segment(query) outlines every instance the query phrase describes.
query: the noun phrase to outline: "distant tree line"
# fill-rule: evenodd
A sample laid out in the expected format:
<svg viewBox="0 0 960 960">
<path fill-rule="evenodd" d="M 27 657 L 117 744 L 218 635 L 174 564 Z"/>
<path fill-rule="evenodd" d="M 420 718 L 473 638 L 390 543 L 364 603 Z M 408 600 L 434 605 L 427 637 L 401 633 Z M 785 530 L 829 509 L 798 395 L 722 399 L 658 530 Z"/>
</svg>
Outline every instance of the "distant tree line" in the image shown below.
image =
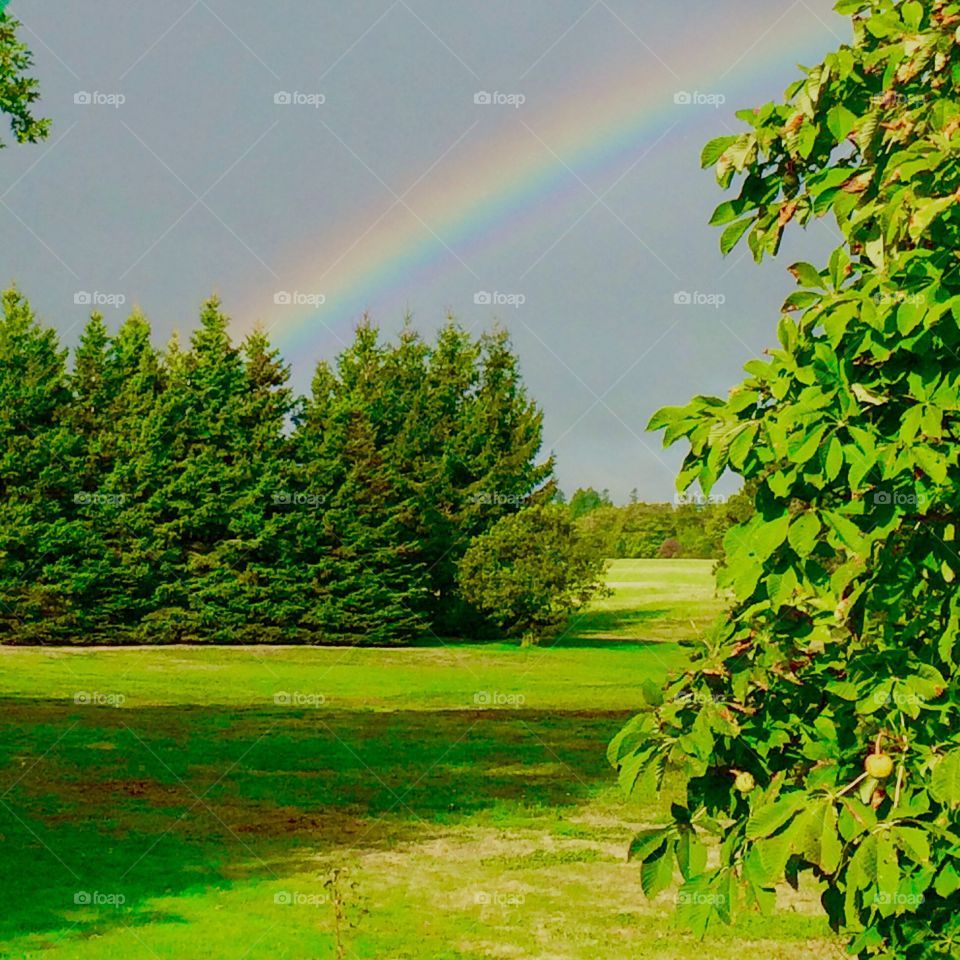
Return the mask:
<svg viewBox="0 0 960 960">
<path fill-rule="evenodd" d="M 551 544 L 557 540 L 555 489 L 552 458 L 541 459 L 542 412 L 526 393 L 506 332 L 496 329 L 475 339 L 451 321 L 428 343 L 408 327 L 389 345 L 365 322 L 334 364 L 318 363 L 309 396 L 297 397 L 288 384 L 288 368 L 261 331 L 234 346 L 217 299 L 207 302 L 188 344 L 155 348 L 147 320 L 135 311 L 112 336 L 99 315 L 92 315 L 70 360 L 53 331 L 39 323 L 16 290 L 4 293 L 0 323 L 0 643 L 244 642 L 405 642 L 430 631 L 440 635 L 480 634 L 497 621 L 483 605 L 483 585 L 461 586 L 463 558 L 470 544 L 521 510 L 543 510 Z M 481 542 L 470 569 L 483 572 L 492 556 L 511 557 L 502 542 L 512 528 L 528 540 L 532 531 L 517 525 Z M 521 605 L 517 629 L 531 627 Z"/>
<path fill-rule="evenodd" d="M 731 527 L 748 519 L 753 511 L 753 498 L 744 492 L 729 497 L 689 498 L 679 503 L 646 503 L 639 500 L 636 491 L 632 491 L 629 504 L 620 506 L 614 505 L 607 490 L 597 491 L 591 487 L 577 489 L 565 506 L 582 537 L 589 542 L 594 550 L 609 558 L 690 558 L 723 559 L 723 538 Z"/>
</svg>

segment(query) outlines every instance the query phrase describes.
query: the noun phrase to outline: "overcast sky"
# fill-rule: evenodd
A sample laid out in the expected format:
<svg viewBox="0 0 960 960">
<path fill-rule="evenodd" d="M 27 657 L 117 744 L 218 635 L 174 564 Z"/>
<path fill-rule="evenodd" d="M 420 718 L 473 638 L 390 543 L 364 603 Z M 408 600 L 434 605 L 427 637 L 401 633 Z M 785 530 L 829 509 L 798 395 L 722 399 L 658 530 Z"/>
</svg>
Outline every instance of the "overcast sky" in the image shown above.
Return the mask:
<svg viewBox="0 0 960 960">
<path fill-rule="evenodd" d="M 261 321 L 292 365 L 296 388 L 306 391 L 315 361 L 334 356 L 365 309 L 390 334 L 408 310 L 427 334 L 450 312 L 475 331 L 498 320 L 511 331 L 530 390 L 546 411 L 545 446 L 557 454 L 560 485 L 607 487 L 619 501 L 635 486 L 644 499 L 670 499 L 682 449 L 667 451 L 643 429 L 654 409 L 703 393 L 726 393 L 746 361 L 773 343 L 778 306 L 793 284 L 784 267 L 799 257 L 821 259 L 833 237 L 827 224 L 788 242 L 780 259 L 759 268 L 740 250 L 724 262 L 708 215 L 724 195 L 697 161 L 704 141 L 737 128 L 734 111 L 778 96 L 797 72 L 849 37 L 848 24 L 831 13 L 832 0 L 676 0 L 486 0 L 481 4 L 449 0 L 96 0 L 13 0 L 9 11 L 24 22 L 53 129 L 47 145 L 9 147 L 0 152 L 0 239 L 5 277 L 26 292 L 38 314 L 72 346 L 95 298 L 112 328 L 138 303 L 163 344 L 173 329 L 189 334 L 203 298 L 217 291 L 241 336 Z"/>
</svg>

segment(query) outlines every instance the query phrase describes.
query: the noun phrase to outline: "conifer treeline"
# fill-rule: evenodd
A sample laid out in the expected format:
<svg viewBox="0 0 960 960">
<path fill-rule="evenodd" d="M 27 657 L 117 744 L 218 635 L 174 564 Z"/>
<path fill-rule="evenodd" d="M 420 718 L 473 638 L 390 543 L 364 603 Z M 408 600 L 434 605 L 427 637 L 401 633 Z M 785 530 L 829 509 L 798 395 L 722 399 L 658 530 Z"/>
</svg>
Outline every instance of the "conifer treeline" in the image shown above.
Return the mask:
<svg viewBox="0 0 960 960">
<path fill-rule="evenodd" d="M 187 348 L 174 340 L 162 351 L 153 347 L 148 322 L 135 311 L 112 337 L 97 314 L 90 318 L 70 364 L 53 331 L 38 323 L 20 293 L 7 291 L 0 331 L 0 643 L 326 642 L 402 643 L 429 630 L 445 635 L 470 632 L 478 619 L 456 592 L 455 566 L 471 539 L 525 503 L 550 499 L 554 491 L 552 458 L 538 463 L 543 415 L 525 393 L 507 335 L 496 330 L 474 339 L 451 321 L 430 344 L 408 328 L 390 345 L 367 323 L 333 365 L 318 364 L 309 397 L 296 397 L 288 384 L 289 369 L 261 332 L 234 346 L 217 299 L 208 300 Z"/>
</svg>

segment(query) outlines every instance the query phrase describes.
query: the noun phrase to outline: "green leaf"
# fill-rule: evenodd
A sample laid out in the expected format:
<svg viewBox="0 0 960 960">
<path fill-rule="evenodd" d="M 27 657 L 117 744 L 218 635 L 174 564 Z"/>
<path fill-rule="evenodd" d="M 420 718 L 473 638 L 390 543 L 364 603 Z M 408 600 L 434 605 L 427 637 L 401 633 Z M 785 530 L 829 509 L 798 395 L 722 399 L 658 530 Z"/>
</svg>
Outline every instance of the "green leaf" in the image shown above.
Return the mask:
<svg viewBox="0 0 960 960">
<path fill-rule="evenodd" d="M 797 516 L 790 525 L 788 536 L 789 543 L 801 558 L 806 558 L 812 551 L 816 545 L 821 526 L 819 519 L 812 513 L 805 513 Z"/>
<path fill-rule="evenodd" d="M 695 830 L 691 827 L 681 830 L 676 846 L 676 853 L 679 868 L 684 879 L 688 880 L 702 873 L 706 867 L 707 859 L 707 852 L 706 847 L 698 838 Z"/>
<path fill-rule="evenodd" d="M 786 540 L 790 523 L 790 516 L 786 514 L 781 517 L 763 524 L 752 533 L 750 544 L 753 554 L 761 560 L 765 560 L 779 548 Z"/>
<path fill-rule="evenodd" d="M 849 883 L 856 889 L 863 889 L 876 882 L 877 870 L 877 844 L 876 835 L 868 834 L 859 845 L 851 858 L 848 874 Z"/>
<path fill-rule="evenodd" d="M 641 885 L 645 895 L 651 899 L 671 885 L 673 878 L 673 843 L 665 843 L 663 848 L 642 863 L 641 868 Z"/>
<path fill-rule="evenodd" d="M 806 262 L 798 261 L 787 268 L 801 286 L 817 288 L 826 290 L 827 289 L 819 273 L 814 266 Z"/>
<path fill-rule="evenodd" d="M 844 141 L 851 132 L 857 121 L 857 115 L 842 104 L 838 104 L 830 109 L 827 114 L 827 125 L 831 133 L 838 142 Z"/>
<path fill-rule="evenodd" d="M 685 407 L 665 407 L 656 411 L 651 418 L 646 428 L 647 431 L 658 431 L 664 429 L 679 420 L 689 417 L 689 409 Z"/>
<path fill-rule="evenodd" d="M 908 0 L 900 7 L 900 15 L 908 29 L 912 31 L 917 31 L 920 27 L 924 11 L 924 5 L 916 0 Z"/>
<path fill-rule="evenodd" d="M 960 750 L 954 750 L 946 754 L 934 767 L 930 780 L 930 792 L 936 800 L 951 808 L 960 807 Z"/>
<path fill-rule="evenodd" d="M 703 149 L 701 156 L 701 167 L 705 169 L 715 165 L 723 154 L 738 138 L 735 134 L 731 136 L 722 136 L 709 141 Z"/>
<path fill-rule="evenodd" d="M 722 202 L 715 210 L 710 219 L 709 223 L 713 226 L 727 224 L 741 216 L 750 207 L 742 200 L 736 199 Z"/>
<path fill-rule="evenodd" d="M 934 888 L 938 895 L 945 898 L 950 896 L 960 889 L 960 873 L 952 862 L 947 862 L 941 870 L 935 881 Z"/>
<path fill-rule="evenodd" d="M 650 857 L 661 847 L 665 845 L 667 839 L 672 832 L 672 826 L 649 828 L 636 834 L 632 840 L 628 852 L 628 860 L 638 860 L 643 861 Z"/>
<path fill-rule="evenodd" d="M 854 552 L 859 552 L 863 546 L 863 535 L 858 526 L 843 515 L 835 512 L 826 512 L 825 517 L 828 524 L 838 536 L 842 544 Z"/>
<path fill-rule="evenodd" d="M 799 791 L 785 795 L 771 804 L 765 804 L 752 812 L 746 826 L 746 838 L 753 840 L 770 836 L 792 819 L 810 800 L 805 792 Z"/>
<path fill-rule="evenodd" d="M 937 484 L 943 483 L 947 477 L 947 465 L 941 456 L 926 446 L 915 446 L 912 451 L 915 458 L 927 475 Z"/>
<path fill-rule="evenodd" d="M 722 233 L 720 241 L 720 247 L 722 255 L 726 256 L 734 249 L 739 241 L 755 222 L 755 218 L 751 217 L 747 217 L 730 224 Z"/>
<path fill-rule="evenodd" d="M 850 264 L 850 258 L 846 251 L 843 247 L 838 247 L 831 256 L 829 264 L 829 269 L 832 285 L 836 290 L 840 289 L 846 277 L 846 271 Z"/>
<path fill-rule="evenodd" d="M 927 832 L 919 828 L 898 826 L 893 829 L 893 837 L 902 850 L 915 862 L 922 865 L 927 865 L 930 861 L 930 845 Z"/>
<path fill-rule="evenodd" d="M 825 467 L 826 478 L 831 481 L 836 479 L 843 465 L 843 446 L 835 435 L 830 442 L 827 452 Z"/>
<path fill-rule="evenodd" d="M 837 827 L 838 818 L 836 808 L 830 802 L 825 809 L 822 831 L 820 841 L 820 854 L 819 865 L 826 874 L 832 874 L 836 872 L 840 864 L 843 848 Z"/>
</svg>

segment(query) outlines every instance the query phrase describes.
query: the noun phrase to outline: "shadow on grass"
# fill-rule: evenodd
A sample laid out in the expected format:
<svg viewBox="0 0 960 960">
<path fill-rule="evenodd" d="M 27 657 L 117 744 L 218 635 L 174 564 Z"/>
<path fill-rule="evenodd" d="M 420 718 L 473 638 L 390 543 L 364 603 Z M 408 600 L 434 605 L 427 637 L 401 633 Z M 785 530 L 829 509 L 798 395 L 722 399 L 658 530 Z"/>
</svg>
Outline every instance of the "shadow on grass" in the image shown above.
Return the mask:
<svg viewBox="0 0 960 960">
<path fill-rule="evenodd" d="M 671 620 L 664 609 L 651 608 L 643 610 L 627 609 L 587 610 L 574 615 L 557 641 L 548 645 L 562 647 L 634 647 L 653 646 L 671 641 L 671 633 L 676 633 L 676 640 L 689 637 L 691 630 L 690 621 Z"/>
<path fill-rule="evenodd" d="M 604 758 L 604 746 L 629 713 L 548 713 L 506 707 L 481 711 L 348 712 L 329 707 L 252 709 L 205 707 L 95 708 L 60 702 L 1 699 L 0 704 L 0 863 L 0 939 L 67 929 L 90 936 L 114 924 L 139 922 L 138 906 L 151 897 L 185 895 L 251 878 L 273 879 L 306 867 L 310 858 L 345 847 L 384 846 L 424 838 L 425 824 L 455 824 L 466 816 L 496 807 L 567 807 L 579 804 L 613 780 Z"/>
</svg>

